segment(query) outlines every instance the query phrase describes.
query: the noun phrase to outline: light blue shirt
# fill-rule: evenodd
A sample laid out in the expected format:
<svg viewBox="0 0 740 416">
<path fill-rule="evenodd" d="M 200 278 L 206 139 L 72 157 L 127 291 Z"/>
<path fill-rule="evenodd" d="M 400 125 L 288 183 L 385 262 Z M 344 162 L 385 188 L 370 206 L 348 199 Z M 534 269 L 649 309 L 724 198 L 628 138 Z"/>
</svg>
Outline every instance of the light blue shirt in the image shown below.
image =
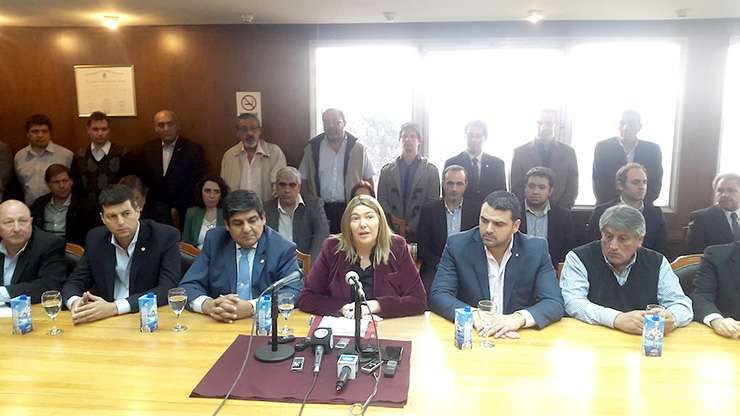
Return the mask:
<svg viewBox="0 0 740 416">
<path fill-rule="evenodd" d="M 14 274 L 19 256 L 24 252 L 27 246 L 27 242 L 15 256 L 8 256 L 6 247 L 4 242 L 0 242 L 0 252 L 5 256 L 3 266 L 3 285 L 0 289 L 0 303 L 5 303 L 10 302 L 10 296 L 5 286 L 11 285 L 13 274 Z"/>
<path fill-rule="evenodd" d="M 137 224 L 137 228 L 132 240 L 126 249 L 122 248 L 118 243 L 113 234 L 111 237 L 111 244 L 115 247 L 116 263 L 115 269 L 117 277 L 114 283 L 114 292 L 113 296 L 118 310 L 118 314 L 130 313 L 130 305 L 126 299 L 130 294 L 129 290 L 130 280 L 131 260 L 138 238 L 140 228 L 140 224 Z"/>
<path fill-rule="evenodd" d="M 190 304 L 192 309 L 197 312 L 203 313 L 203 303 L 211 297 L 202 295 L 190 302 Z M 235 242 L 236 258 L 236 270 L 237 288 L 236 292 L 239 292 L 239 284 L 238 280 L 241 257 L 244 255 L 239 244 Z M 252 265 L 252 271 L 254 268 L 254 259 L 258 243 L 255 243 L 246 255 L 247 255 L 248 264 Z M 242 299 L 244 300 L 248 300 L 254 308 L 256 304 L 256 299 Z M 254 277 L 252 273 L 249 274 L 252 279 L 252 283 Z"/>
<path fill-rule="evenodd" d="M 568 315 L 590 324 L 599 324 L 613 328 L 616 317 L 622 312 L 617 310 L 592 303 L 588 298 L 589 285 L 587 269 L 575 252 L 570 251 L 566 257 L 560 280 L 560 284 L 565 304 L 565 310 Z M 678 327 L 688 325 L 693 318 L 692 301 L 683 293 L 678 279 L 667 260 L 664 256 L 659 270 L 657 293 L 657 302 L 673 314 Z M 620 274 L 606 261 L 620 287 L 626 284 L 629 273 L 636 260 L 637 253 Z"/>
<path fill-rule="evenodd" d="M 446 211 L 447 231 L 448 238 L 452 233 L 457 233 L 461 231 L 461 217 L 462 207 L 463 201 L 455 209 L 451 211 L 447 206 L 447 204 L 443 202 L 445 206 Z"/>
<path fill-rule="evenodd" d="M 530 208 L 528 203 L 525 200 L 525 208 L 527 224 L 527 234 L 530 235 L 547 239 L 548 237 L 548 215 L 550 208 L 550 204 L 548 200 L 541 214 L 536 213 Z"/>
</svg>

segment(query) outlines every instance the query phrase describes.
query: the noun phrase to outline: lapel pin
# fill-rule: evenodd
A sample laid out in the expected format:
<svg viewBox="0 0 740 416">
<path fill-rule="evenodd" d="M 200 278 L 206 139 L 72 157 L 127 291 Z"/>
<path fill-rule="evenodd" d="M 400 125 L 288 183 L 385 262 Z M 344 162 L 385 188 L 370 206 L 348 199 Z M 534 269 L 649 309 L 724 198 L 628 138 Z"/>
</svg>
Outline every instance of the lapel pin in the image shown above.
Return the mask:
<svg viewBox="0 0 740 416">
<path fill-rule="evenodd" d="M 144 252 L 145 250 L 146 252 L 146 248 L 145 247 L 141 247 L 140 251 Z"/>
<path fill-rule="evenodd" d="M 260 263 L 262 264 L 266 261 L 264 259 L 260 259 Z"/>
</svg>

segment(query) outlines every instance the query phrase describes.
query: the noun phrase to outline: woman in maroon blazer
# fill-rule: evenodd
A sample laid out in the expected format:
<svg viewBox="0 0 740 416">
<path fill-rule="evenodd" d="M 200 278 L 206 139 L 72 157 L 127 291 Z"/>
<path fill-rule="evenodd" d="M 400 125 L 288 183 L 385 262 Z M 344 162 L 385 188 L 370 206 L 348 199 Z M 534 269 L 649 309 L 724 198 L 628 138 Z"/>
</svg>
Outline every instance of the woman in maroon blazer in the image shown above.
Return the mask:
<svg viewBox="0 0 740 416">
<path fill-rule="evenodd" d="M 350 318 L 354 316 L 354 306 L 351 287 L 345 282 L 346 272 L 355 270 L 359 275 L 371 311 L 363 310 L 363 314 L 374 313 L 386 318 L 422 314 L 426 305 L 426 294 L 417 269 L 409 253 L 405 240 L 391 232 L 380 204 L 372 196 L 360 195 L 350 201 L 341 219 L 341 233 L 330 237 L 325 241 L 320 254 L 306 280 L 297 301 L 298 307 L 305 312 L 321 315 L 343 315 Z"/>
</svg>

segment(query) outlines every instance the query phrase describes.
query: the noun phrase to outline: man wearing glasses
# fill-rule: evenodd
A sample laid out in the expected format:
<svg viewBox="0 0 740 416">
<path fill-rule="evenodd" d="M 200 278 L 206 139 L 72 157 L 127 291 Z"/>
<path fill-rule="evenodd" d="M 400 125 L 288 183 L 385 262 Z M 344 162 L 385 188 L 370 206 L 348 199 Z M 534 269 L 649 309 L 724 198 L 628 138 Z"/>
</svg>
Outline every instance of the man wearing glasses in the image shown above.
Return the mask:
<svg viewBox="0 0 740 416">
<path fill-rule="evenodd" d="M 299 172 L 296 168 L 288 166 L 277 171 L 277 198 L 268 201 L 265 205 L 265 209 L 267 220 L 267 225 L 276 230 L 285 238 L 295 243 L 299 251 L 310 254 L 312 259 L 316 259 L 321 250 L 322 245 L 329 233 L 329 226 L 321 199 L 308 195 L 301 195 L 301 177 Z"/>
<path fill-rule="evenodd" d="M 0 290 L 0 303 L 7 303 L 13 298 L 22 294 L 29 295 L 33 303 L 40 302 L 41 294 L 46 291 L 60 289 L 66 277 L 64 242 L 62 238 L 33 227 L 30 212 L 27 206 L 18 200 L 9 200 L 0 204 L 0 262 L 2 266 L 3 280 Z"/>
<path fill-rule="evenodd" d="M 273 186 L 276 181 L 276 174 L 279 169 L 286 166 L 286 159 L 280 147 L 274 144 L 262 140 L 262 130 L 260 121 L 255 114 L 243 113 L 237 118 L 236 133 L 238 143 L 227 150 L 222 158 L 220 175 L 232 190 L 252 190 L 264 201 L 273 198 Z"/>
</svg>

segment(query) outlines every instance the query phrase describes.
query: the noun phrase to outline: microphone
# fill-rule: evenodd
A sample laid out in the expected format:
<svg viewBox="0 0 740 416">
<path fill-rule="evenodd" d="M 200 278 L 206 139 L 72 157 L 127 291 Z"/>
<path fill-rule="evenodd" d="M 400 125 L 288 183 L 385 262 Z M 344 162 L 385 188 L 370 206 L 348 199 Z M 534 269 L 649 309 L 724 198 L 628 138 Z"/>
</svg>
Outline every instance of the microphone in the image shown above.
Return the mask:
<svg viewBox="0 0 740 416">
<path fill-rule="evenodd" d="M 363 288 L 362 283 L 360 282 L 358 273 L 354 271 L 350 271 L 346 273 L 345 278 L 346 283 L 356 288 L 357 293 L 361 300 L 365 300 L 366 298 Z"/>
<path fill-rule="evenodd" d="M 270 285 L 269 287 L 265 289 L 263 293 L 267 293 L 275 289 L 279 289 L 296 281 L 303 279 L 303 274 L 301 270 L 297 270 L 292 272 L 286 276 Z"/>
<path fill-rule="evenodd" d="M 343 389 L 347 381 L 355 379 L 357 373 L 359 357 L 357 355 L 347 354 L 341 354 L 337 363 L 337 373 L 338 373 L 336 385 L 336 391 L 339 392 Z"/>
<path fill-rule="evenodd" d="M 333 345 L 332 329 L 320 327 L 315 329 L 309 342 L 312 347 L 314 354 L 314 361 L 313 374 L 319 374 L 321 363 L 324 353 L 331 352 Z"/>
</svg>

